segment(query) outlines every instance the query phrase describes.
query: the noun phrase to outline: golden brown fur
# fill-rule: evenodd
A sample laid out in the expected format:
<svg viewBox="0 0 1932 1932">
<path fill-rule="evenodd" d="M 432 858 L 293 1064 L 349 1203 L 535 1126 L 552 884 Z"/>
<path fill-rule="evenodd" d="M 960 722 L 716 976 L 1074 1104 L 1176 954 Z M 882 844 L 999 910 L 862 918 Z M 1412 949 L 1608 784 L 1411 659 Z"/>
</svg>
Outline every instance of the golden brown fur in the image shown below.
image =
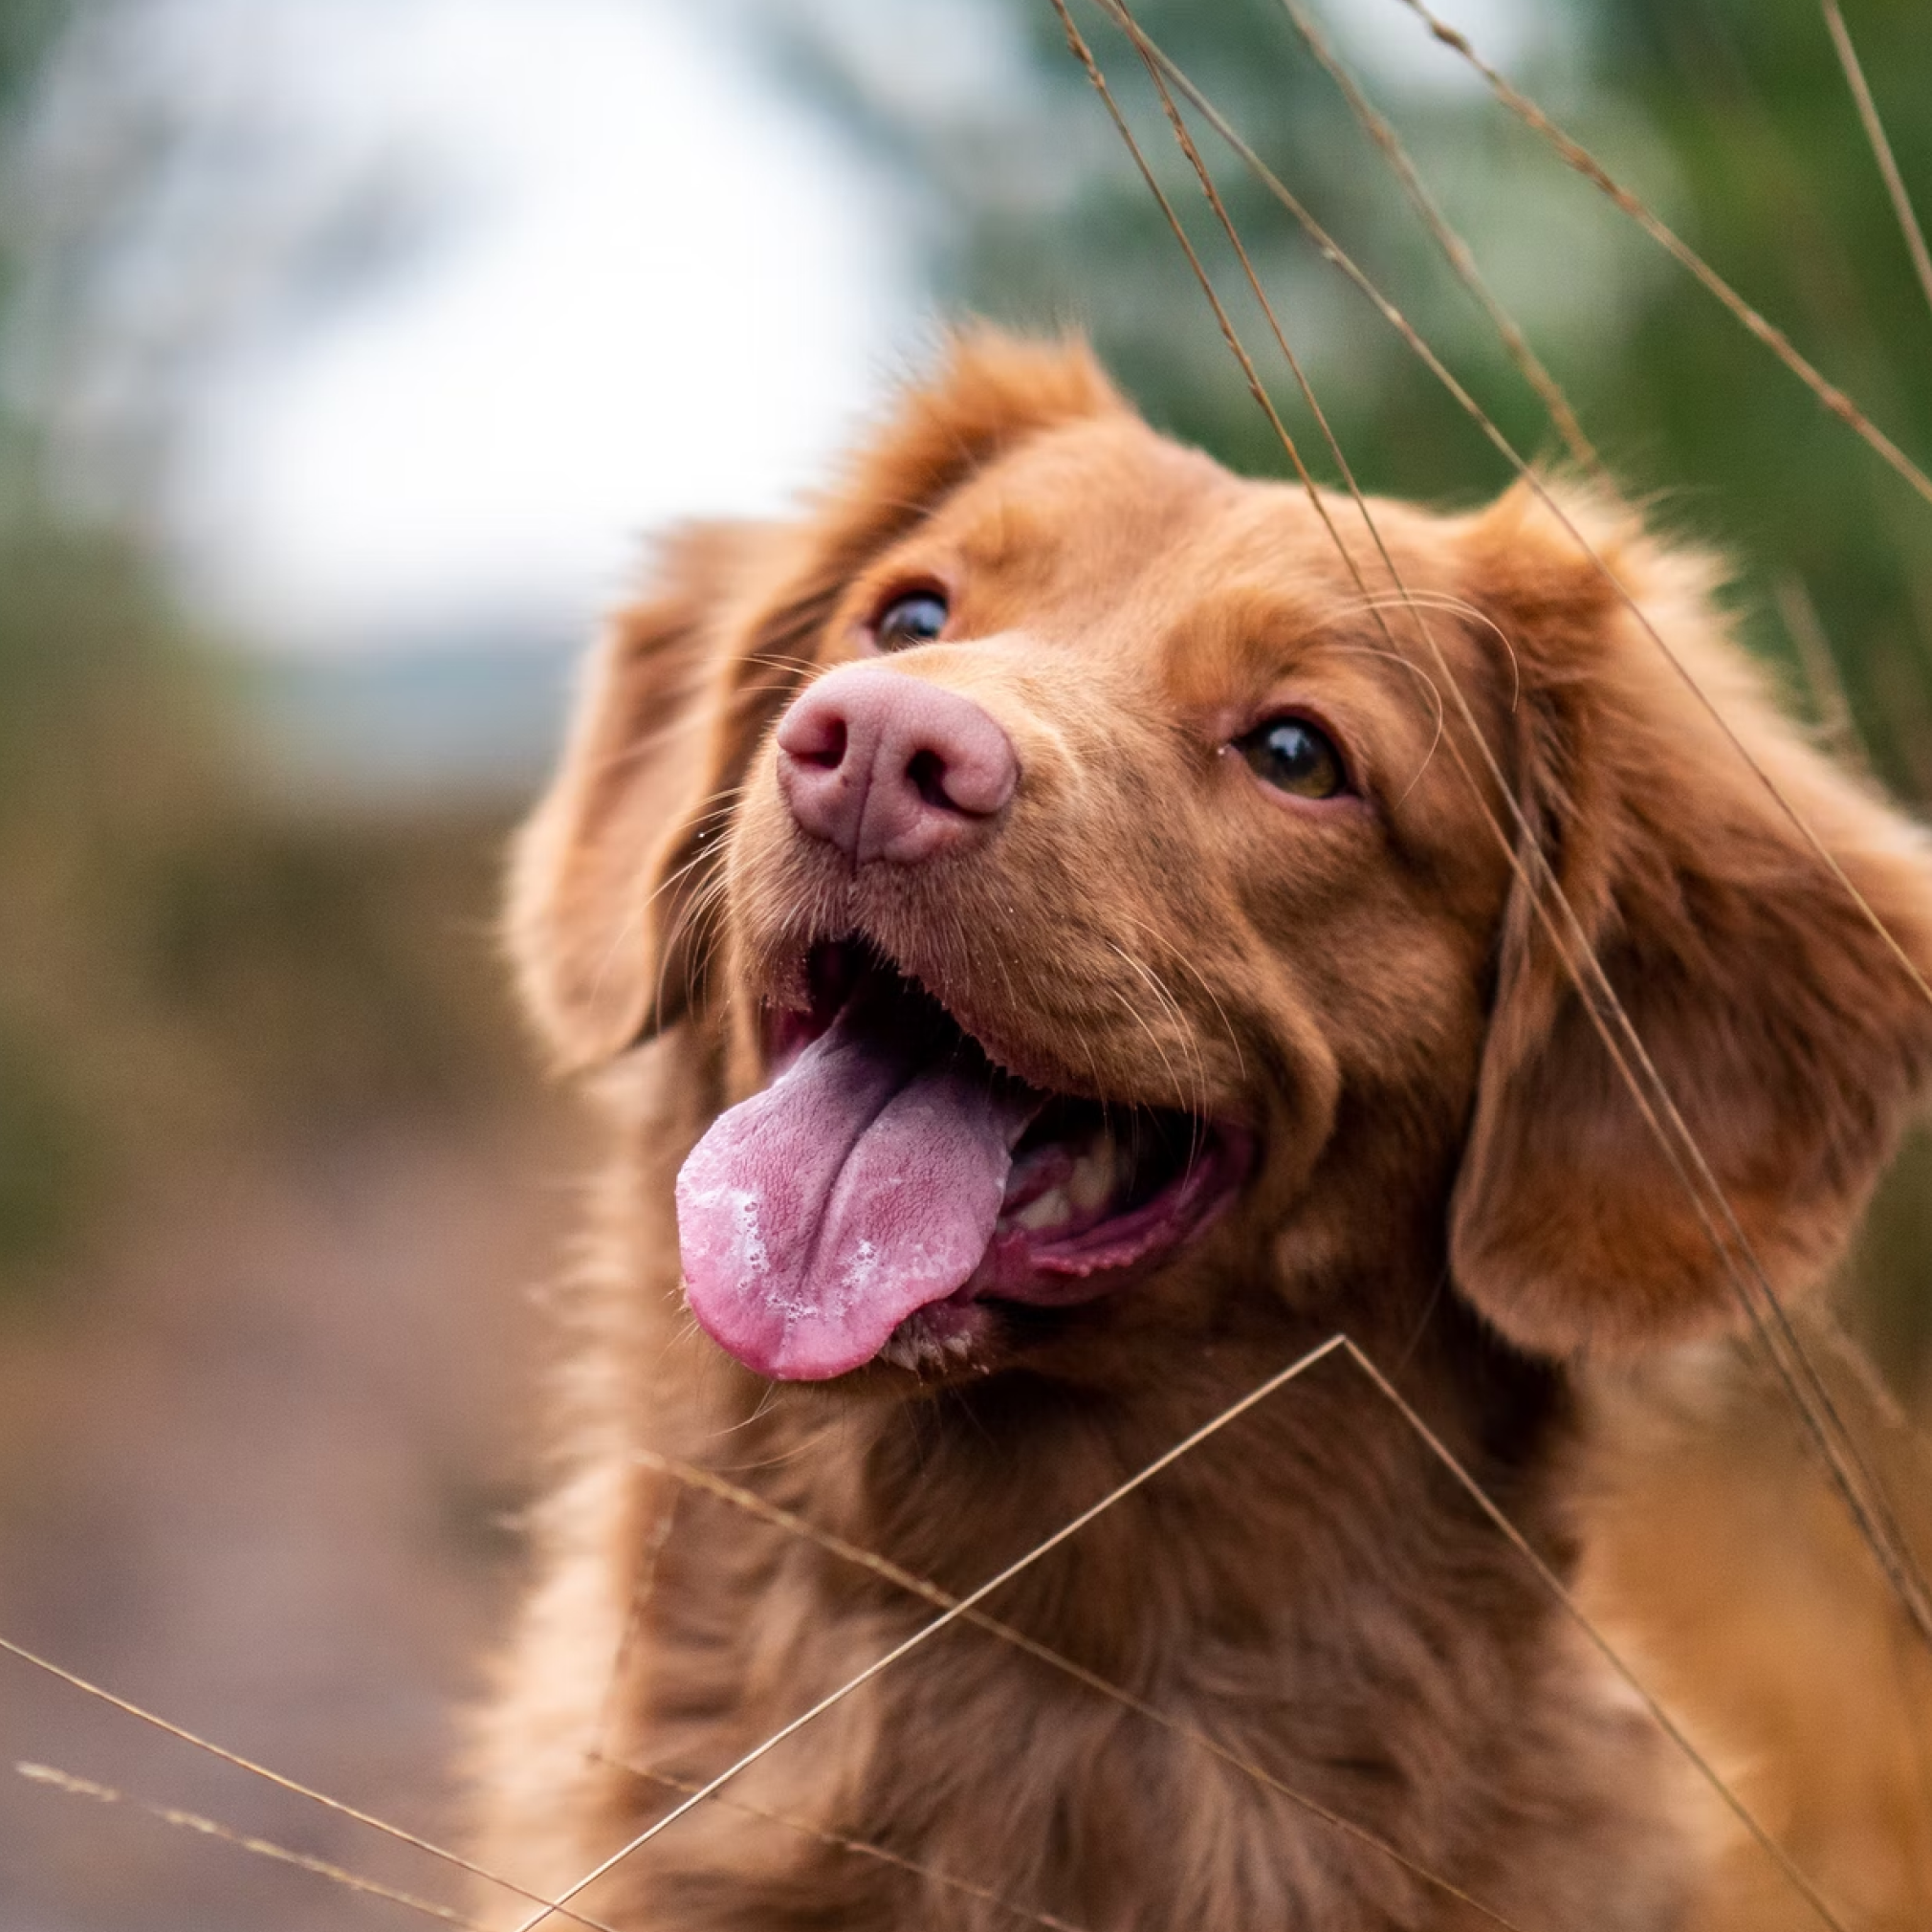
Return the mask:
<svg viewBox="0 0 1932 1932">
<path fill-rule="evenodd" d="M 1932 1893 L 1932 1660 L 1858 1534 L 1774 1375 L 1746 1352 L 1698 1348 L 1641 1375 L 1600 1386 L 1596 1465 L 1585 1475 L 1590 1537 L 1579 1590 L 1650 1685 L 1718 1759 L 1728 1781 L 1850 1926 L 1861 1932 L 1919 1932 Z M 1807 1315 L 1807 1350 L 1900 1515 L 1912 1548 L 1932 1549 L 1932 1505 L 1923 1440 L 1840 1333 Z M 1720 1843 L 1693 1932 L 1797 1932 L 1819 1925 L 1817 1913 L 1740 1829 Z"/>
<path fill-rule="evenodd" d="M 538 1520 L 538 1572 L 479 1748 L 486 1859 L 538 1889 L 567 1886 L 670 1804 L 932 1617 L 932 1607 L 637 1462 L 640 1447 L 704 1462 L 954 1593 L 975 1586 L 1311 1345 L 1343 1329 L 1382 1366 L 1552 1565 L 1570 1570 L 1575 1365 L 1734 1326 L 1730 1281 L 1606 1053 L 1493 823 L 1512 823 L 1431 648 L 1345 499 L 1328 507 L 1387 622 L 1383 629 L 1301 492 L 1241 480 L 1145 428 L 1079 348 L 969 339 L 797 524 L 692 530 L 666 544 L 650 592 L 611 628 L 559 781 L 520 847 L 512 928 L 528 999 L 564 1063 L 595 1065 L 615 1145 L 567 1348 L 558 1482 Z M 1356 1371 L 1330 1358 L 1052 1553 L 988 1606 L 1003 1620 L 1190 1724 L 1523 1928 L 1649 1932 L 1682 1922 L 1697 1847 L 1675 1765 L 1507 1547 Z M 1795 1292 L 1831 1262 L 1932 1062 L 1932 1010 L 1558 517 L 1523 489 L 1471 516 L 1376 504 L 1375 520 L 1524 816 L 1774 1283 Z M 681 1160 L 720 1109 L 761 1083 L 761 1004 L 793 999 L 806 940 L 860 929 L 1014 1071 L 1054 1090 L 1242 1118 L 1260 1153 L 1235 1207 L 1162 1269 L 1126 1291 L 1020 1328 L 982 1372 L 933 1382 L 878 1364 L 828 1386 L 762 1383 L 694 1330 L 683 1308 L 670 1190 Z M 732 1797 L 1098 1932 L 1460 1927 L 1493 1921 L 1200 1750 L 973 1629 L 951 1629 L 728 1788 Z M 973 697 L 1008 734 L 1025 777 L 997 838 L 932 866 L 850 867 L 790 823 L 775 782 L 770 724 L 816 671 L 864 649 L 864 620 L 898 583 L 939 579 L 953 593 L 954 626 L 897 666 Z M 667 1932 L 1016 1924 L 1000 1906 L 727 1805 L 686 1817 L 578 1901 L 612 1924 Z M 1915 833 L 1779 720 L 1710 609 L 1710 572 L 1613 506 L 1566 491 L 1567 512 L 1914 957 L 1932 962 L 1932 874 Z M 1219 745 L 1272 704 L 1310 709 L 1350 747 L 1363 796 L 1313 814 L 1269 797 Z"/>
</svg>

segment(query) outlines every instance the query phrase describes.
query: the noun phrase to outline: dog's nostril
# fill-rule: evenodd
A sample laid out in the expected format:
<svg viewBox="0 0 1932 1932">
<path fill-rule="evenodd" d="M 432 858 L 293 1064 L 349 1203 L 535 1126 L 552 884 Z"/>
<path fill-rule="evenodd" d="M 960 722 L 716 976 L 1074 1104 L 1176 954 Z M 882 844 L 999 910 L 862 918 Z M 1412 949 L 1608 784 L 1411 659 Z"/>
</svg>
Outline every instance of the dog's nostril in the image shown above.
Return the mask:
<svg viewBox="0 0 1932 1932">
<path fill-rule="evenodd" d="M 941 810 L 954 811 L 959 809 L 948 793 L 945 785 L 946 764 L 939 754 L 930 749 L 921 749 L 912 756 L 906 768 L 906 776 L 925 804 Z"/>
<path fill-rule="evenodd" d="M 791 755 L 800 761 L 828 770 L 837 770 L 843 763 L 847 750 L 848 735 L 845 720 L 837 717 L 828 720 L 818 743 L 803 751 L 790 747 Z"/>
<path fill-rule="evenodd" d="M 849 721 L 843 712 L 826 706 L 801 705 L 794 708 L 781 722 L 777 735 L 778 747 L 784 759 L 796 766 L 836 771 L 844 764 L 850 745 Z"/>
</svg>

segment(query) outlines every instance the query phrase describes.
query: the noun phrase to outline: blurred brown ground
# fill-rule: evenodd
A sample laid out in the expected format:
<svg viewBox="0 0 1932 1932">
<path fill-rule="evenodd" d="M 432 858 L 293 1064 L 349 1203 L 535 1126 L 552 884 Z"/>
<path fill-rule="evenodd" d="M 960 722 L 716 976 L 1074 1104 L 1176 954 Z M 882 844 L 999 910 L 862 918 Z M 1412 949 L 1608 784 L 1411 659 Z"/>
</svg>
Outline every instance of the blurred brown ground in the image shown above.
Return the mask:
<svg viewBox="0 0 1932 1932">
<path fill-rule="evenodd" d="M 451 1720 L 506 1605 L 515 1509 L 528 1482 L 522 1433 L 535 1324 L 529 1290 L 553 1267 L 567 1203 L 568 1138 L 540 1109 L 436 1128 L 406 1123 L 205 1175 L 192 1194 L 130 1210 L 77 1316 L 47 1324 L 0 1356 L 0 1630 L 75 1671 L 274 1768 L 432 1837 L 448 1835 L 446 1767 Z M 0 1921 L 15 1928 L 335 1926 L 398 1914 L 146 1818 L 0 1778 Z M 231 1769 L 11 1660 L 0 1659 L 0 1733 L 8 1760 L 35 1759 L 447 1897 L 448 1877 L 421 1855 L 396 1856 L 376 1835 Z"/>
<path fill-rule="evenodd" d="M 11 842 L 10 881 L 53 913 L 1 974 L 21 1047 L 69 1104 L 55 1175 L 79 1202 L 57 1240 L 17 1220 L 0 1288 L 0 1634 L 183 1725 L 426 1836 L 448 1838 L 451 1726 L 506 1609 L 528 1460 L 541 1285 L 557 1272 L 582 1160 L 575 1112 L 535 1079 L 494 953 L 494 902 L 503 819 L 292 824 L 232 797 L 156 829 L 150 813 L 72 814 L 87 837 Z M 192 1811 L 436 1898 L 458 1896 L 448 1871 L 0 1656 L 0 1926 L 18 1932 L 409 1923 L 417 1917 L 141 1814 L 28 1784 L 11 1767 L 33 1761 Z M 72 909 L 122 895 L 102 937 Z"/>
</svg>

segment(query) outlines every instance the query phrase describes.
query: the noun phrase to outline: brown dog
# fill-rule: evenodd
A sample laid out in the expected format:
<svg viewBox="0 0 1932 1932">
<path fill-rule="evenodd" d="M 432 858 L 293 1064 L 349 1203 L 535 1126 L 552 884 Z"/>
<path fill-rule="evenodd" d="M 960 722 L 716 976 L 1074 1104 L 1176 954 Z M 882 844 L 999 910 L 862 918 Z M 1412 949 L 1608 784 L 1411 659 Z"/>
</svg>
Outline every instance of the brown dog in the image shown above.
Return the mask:
<svg viewBox="0 0 1932 1932">
<path fill-rule="evenodd" d="M 799 523 L 688 530 L 607 641 L 560 778 L 520 847 L 512 923 L 528 999 L 565 1060 L 600 1065 L 619 1151 L 574 1313 L 560 1480 L 540 1519 L 540 1572 L 483 1741 L 488 1862 L 553 1897 L 734 1760 L 934 1617 L 934 1604 L 778 1521 L 670 1480 L 642 1450 L 704 1464 L 954 1597 L 977 1587 L 1313 1345 L 1346 1331 L 1557 1570 L 1567 1570 L 1575 1364 L 1733 1324 L 1733 1274 L 1604 1044 L 1608 1001 L 1582 999 L 1558 949 L 1570 907 L 1771 1281 L 1795 1291 L 1831 1262 L 1932 1061 L 1932 1007 L 1578 539 L 1579 530 L 1912 957 L 1932 963 L 1932 871 L 1916 834 L 1779 720 L 1708 607 L 1709 569 L 1581 494 L 1558 516 L 1526 489 L 1472 516 L 1373 505 L 1374 533 L 1350 504 L 1239 478 L 1146 428 L 1080 349 L 969 340 Z M 986 1601 L 1033 1651 L 959 1621 L 873 1679 L 581 1894 L 574 1906 L 618 1927 L 1384 1927 L 1658 1928 L 1678 1923 L 1691 1872 L 1674 1762 L 1523 1562 L 1358 1367 L 1332 1355 L 1206 1440 Z"/>
</svg>

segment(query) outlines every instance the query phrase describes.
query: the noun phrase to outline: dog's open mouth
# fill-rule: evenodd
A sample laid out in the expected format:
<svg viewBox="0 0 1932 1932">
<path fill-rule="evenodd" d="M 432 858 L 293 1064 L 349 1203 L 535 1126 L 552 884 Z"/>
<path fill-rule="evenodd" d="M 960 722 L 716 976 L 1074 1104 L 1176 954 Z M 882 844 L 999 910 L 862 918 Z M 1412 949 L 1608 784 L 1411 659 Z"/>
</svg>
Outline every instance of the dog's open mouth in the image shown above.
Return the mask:
<svg viewBox="0 0 1932 1932">
<path fill-rule="evenodd" d="M 1231 1197 L 1247 1166 L 1240 1134 L 1171 1109 L 1103 1105 L 1041 1089 L 1003 1072 L 934 999 L 879 960 L 844 947 L 819 949 L 809 968 L 817 1003 L 810 1017 L 790 1016 L 774 1045 L 775 1076 L 760 1092 L 720 1116 L 685 1163 L 676 1190 L 686 1291 L 696 1320 L 722 1347 L 759 1372 L 787 1380 L 840 1375 L 883 1354 L 911 1367 L 971 1351 L 982 1303 L 1070 1304 L 1106 1294 L 1197 1231 Z"/>
</svg>

